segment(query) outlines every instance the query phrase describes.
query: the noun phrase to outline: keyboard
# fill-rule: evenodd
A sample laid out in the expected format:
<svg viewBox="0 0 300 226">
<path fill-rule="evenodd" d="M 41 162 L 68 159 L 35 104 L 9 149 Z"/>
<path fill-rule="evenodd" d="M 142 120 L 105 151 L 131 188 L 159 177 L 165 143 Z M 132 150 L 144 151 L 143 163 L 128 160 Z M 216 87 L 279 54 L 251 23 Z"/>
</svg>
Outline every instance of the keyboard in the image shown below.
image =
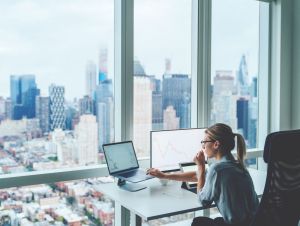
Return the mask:
<svg viewBox="0 0 300 226">
<path fill-rule="evenodd" d="M 120 174 L 119 175 L 125 178 L 137 177 L 137 178 L 141 177 L 139 178 L 151 178 L 154 176 L 148 175 L 147 175 L 145 171 L 141 170 L 137 170 L 135 171 L 131 171 Z"/>
</svg>

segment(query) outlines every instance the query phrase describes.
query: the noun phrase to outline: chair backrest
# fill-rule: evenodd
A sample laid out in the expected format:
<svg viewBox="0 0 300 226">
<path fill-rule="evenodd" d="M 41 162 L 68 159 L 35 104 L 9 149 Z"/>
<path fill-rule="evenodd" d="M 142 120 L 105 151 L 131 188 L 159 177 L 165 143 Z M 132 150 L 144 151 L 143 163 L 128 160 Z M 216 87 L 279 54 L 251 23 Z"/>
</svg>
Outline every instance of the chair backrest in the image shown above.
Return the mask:
<svg viewBox="0 0 300 226">
<path fill-rule="evenodd" d="M 297 226 L 300 218 L 300 130 L 293 130 L 291 131 L 284 131 L 272 133 L 267 136 L 264 149 L 264 160 L 268 165 L 266 182 L 263 195 L 257 212 L 251 226 L 265 226 L 269 225 L 276 226 Z"/>
</svg>

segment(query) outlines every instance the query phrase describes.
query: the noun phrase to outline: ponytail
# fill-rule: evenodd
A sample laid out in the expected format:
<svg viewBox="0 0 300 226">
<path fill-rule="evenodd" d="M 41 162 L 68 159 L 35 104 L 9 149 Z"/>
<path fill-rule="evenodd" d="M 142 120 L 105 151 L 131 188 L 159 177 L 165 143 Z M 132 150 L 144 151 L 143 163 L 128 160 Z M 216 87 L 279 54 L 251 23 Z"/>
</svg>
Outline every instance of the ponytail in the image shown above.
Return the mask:
<svg viewBox="0 0 300 226">
<path fill-rule="evenodd" d="M 205 132 L 212 140 L 220 142 L 220 146 L 219 150 L 224 154 L 228 154 L 229 153 L 234 149 L 235 145 L 235 137 L 237 137 L 237 160 L 240 165 L 244 168 L 246 168 L 244 163 L 244 159 L 246 154 L 246 146 L 245 141 L 242 135 L 237 133 L 233 133 L 231 127 L 225 124 L 219 123 L 217 123 L 210 127 L 205 130 Z"/>
<path fill-rule="evenodd" d="M 246 154 L 246 148 L 245 141 L 242 135 L 237 133 L 238 134 L 233 134 L 236 135 L 237 139 L 237 159 L 240 164 L 245 168 L 244 162 L 244 158 Z"/>
</svg>

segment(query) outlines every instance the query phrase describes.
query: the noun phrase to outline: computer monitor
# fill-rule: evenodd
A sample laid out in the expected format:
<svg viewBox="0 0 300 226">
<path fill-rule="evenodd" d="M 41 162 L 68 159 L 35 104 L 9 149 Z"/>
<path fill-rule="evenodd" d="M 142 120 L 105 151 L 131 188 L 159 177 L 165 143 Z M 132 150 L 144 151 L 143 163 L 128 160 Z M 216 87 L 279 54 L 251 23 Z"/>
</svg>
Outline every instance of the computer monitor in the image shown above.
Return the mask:
<svg viewBox="0 0 300 226">
<path fill-rule="evenodd" d="M 179 163 L 186 162 L 191 162 L 198 151 L 201 150 L 201 141 L 204 137 L 205 128 L 194 128 L 190 129 L 167 130 L 155 131 L 151 131 L 151 154 L 150 163 L 151 167 L 156 168 L 164 172 L 181 170 L 180 169 Z"/>
</svg>

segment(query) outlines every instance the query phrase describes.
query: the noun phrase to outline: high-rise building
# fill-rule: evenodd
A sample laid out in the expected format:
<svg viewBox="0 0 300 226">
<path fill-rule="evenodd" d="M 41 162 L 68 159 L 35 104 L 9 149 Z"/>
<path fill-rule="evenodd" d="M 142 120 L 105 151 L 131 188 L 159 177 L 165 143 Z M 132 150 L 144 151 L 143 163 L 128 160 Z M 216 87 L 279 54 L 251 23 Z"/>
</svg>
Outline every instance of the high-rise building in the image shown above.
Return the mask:
<svg viewBox="0 0 300 226">
<path fill-rule="evenodd" d="M 113 141 L 114 133 L 114 114 L 114 110 L 112 85 L 112 81 L 111 79 L 107 79 L 105 80 L 100 82 L 96 89 L 95 107 L 98 125 L 98 131 L 99 147 L 101 151 L 102 149 L 102 144 L 111 142 Z"/>
<path fill-rule="evenodd" d="M 176 112 L 176 117 L 180 117 L 180 128 L 189 128 L 191 120 L 190 121 L 191 115 L 190 109 L 191 99 L 191 79 L 185 74 L 165 74 L 163 77 L 163 86 L 162 90 L 163 106 L 164 111 L 168 106 L 173 106 Z"/>
<path fill-rule="evenodd" d="M 95 63 L 91 61 L 89 61 L 86 66 L 86 80 L 85 78 L 86 85 L 86 95 L 87 95 L 92 98 L 94 98 L 97 82 L 97 67 Z"/>
<path fill-rule="evenodd" d="M 249 116 L 248 135 L 248 148 L 253 148 L 257 147 L 257 131 L 258 113 L 258 98 L 256 97 L 252 97 L 252 95 L 249 104 Z"/>
<path fill-rule="evenodd" d="M 245 96 L 249 95 L 249 81 L 248 68 L 246 60 L 246 56 L 244 55 L 242 55 L 240 62 L 239 69 L 237 73 L 237 85 L 239 96 Z"/>
<path fill-rule="evenodd" d="M 245 139 L 248 140 L 248 134 L 249 116 L 249 103 L 248 99 L 242 98 L 242 97 L 237 100 L 237 118 L 238 122 L 237 124 L 237 128 L 242 132 Z"/>
<path fill-rule="evenodd" d="M 12 113 L 13 115 L 12 109 L 13 111 L 12 107 L 13 109 L 12 104 L 12 102 L 10 98 L 7 98 L 5 101 L 5 118 L 10 119 L 12 119 Z"/>
<path fill-rule="evenodd" d="M 113 108 L 113 102 L 112 98 L 108 98 L 103 102 L 98 102 L 97 107 L 97 113 L 98 131 L 99 149 L 102 150 L 102 145 L 108 143 L 112 142 L 113 134 L 112 135 L 113 129 L 113 114 L 112 116 Z"/>
<path fill-rule="evenodd" d="M 25 116 L 25 117 L 30 118 L 34 118 L 35 116 L 35 100 L 36 96 L 38 96 L 40 92 L 36 85 L 35 80 L 35 76 L 33 75 L 24 75 L 20 76 L 12 75 L 10 77 L 11 98 L 13 107 L 13 119 L 18 120 Z"/>
<path fill-rule="evenodd" d="M 4 115 L 5 113 L 5 99 L 2 97 L 0 97 L 0 115 Z"/>
<path fill-rule="evenodd" d="M 153 76 L 150 76 L 152 85 L 152 126 L 152 130 L 161 130 L 163 127 L 163 117 L 162 100 L 161 81 L 162 80 L 157 79 Z"/>
<path fill-rule="evenodd" d="M 82 115 L 81 117 L 80 115 L 80 120 L 79 124 L 75 126 L 75 133 L 74 131 L 75 138 L 77 142 L 77 152 L 76 156 L 78 164 L 83 165 L 93 164 L 98 163 L 98 145 L 97 126 L 96 117 L 93 115 Z"/>
<path fill-rule="evenodd" d="M 65 110 L 66 112 L 66 130 L 74 130 L 75 126 L 75 124 L 79 124 L 77 123 L 74 124 L 74 119 L 79 119 L 79 113 L 75 108 L 74 106 L 67 106 Z"/>
<path fill-rule="evenodd" d="M 95 114 L 94 105 L 94 100 L 89 96 L 87 95 L 85 96 L 79 100 L 79 111 L 80 115 L 87 114 Z"/>
<path fill-rule="evenodd" d="M 152 129 L 152 89 L 150 77 L 145 75 L 136 75 L 135 73 L 134 78 L 134 111 L 133 124 L 134 126 L 133 137 L 137 153 L 141 156 L 145 156 L 149 152 L 150 148 L 149 143 L 149 136 Z"/>
<path fill-rule="evenodd" d="M 43 133 L 48 133 L 50 130 L 50 99 L 49 97 L 45 97 L 37 96 L 36 99 L 36 117 L 39 119 L 40 127 Z"/>
<path fill-rule="evenodd" d="M 174 108 L 170 105 L 164 110 L 163 115 L 163 129 L 166 130 L 170 130 L 179 129 L 180 119 L 179 117 L 176 117 L 176 112 Z"/>
<path fill-rule="evenodd" d="M 107 80 L 107 58 L 108 52 L 106 48 L 105 49 L 101 49 L 99 55 L 99 83 L 104 81 Z"/>
<path fill-rule="evenodd" d="M 6 118 L 5 113 L 5 99 L 2 97 L 0 97 L 0 122 Z"/>
<path fill-rule="evenodd" d="M 168 58 L 166 58 L 165 61 L 165 74 L 171 74 L 171 60 Z"/>
<path fill-rule="evenodd" d="M 12 104 L 20 104 L 21 102 L 21 98 L 20 83 L 19 76 L 11 75 L 10 78 L 10 96 Z"/>
<path fill-rule="evenodd" d="M 234 84 L 234 78 L 232 75 L 232 71 L 217 71 L 214 79 L 214 83 L 212 95 L 211 120 L 211 124 L 219 122 L 227 124 L 231 126 L 234 131 L 237 127 L 237 123 L 236 108 L 237 110 L 236 102 L 237 98 L 236 94 L 236 90 Z"/>
<path fill-rule="evenodd" d="M 58 86 L 54 84 L 50 84 L 52 85 L 49 87 L 50 107 L 50 130 L 52 131 L 57 128 L 65 129 L 65 98 L 64 96 L 65 92 L 65 88 L 62 86 Z"/>
</svg>

